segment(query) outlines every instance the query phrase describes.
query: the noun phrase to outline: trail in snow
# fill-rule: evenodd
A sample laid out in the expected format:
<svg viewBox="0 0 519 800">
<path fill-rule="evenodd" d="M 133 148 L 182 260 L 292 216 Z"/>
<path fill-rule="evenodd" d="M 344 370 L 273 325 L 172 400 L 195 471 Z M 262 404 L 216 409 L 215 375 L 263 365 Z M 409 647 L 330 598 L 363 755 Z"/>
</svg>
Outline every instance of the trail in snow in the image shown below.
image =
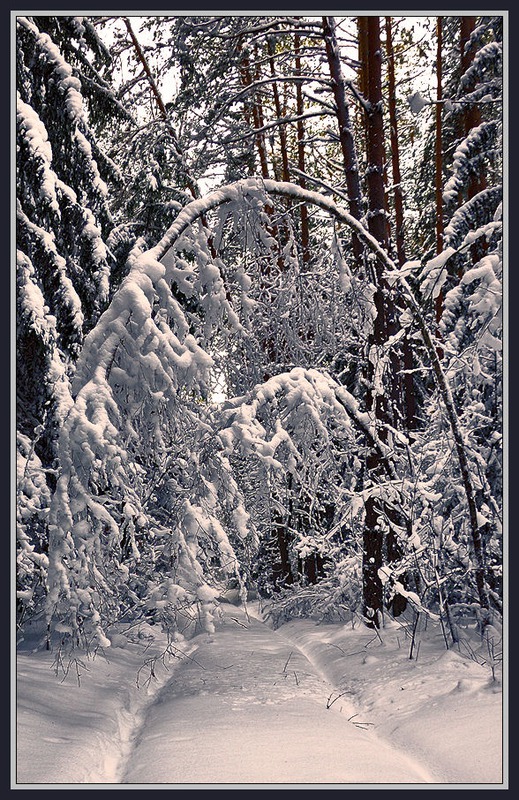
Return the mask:
<svg viewBox="0 0 519 800">
<path fill-rule="evenodd" d="M 137 675 L 136 684 L 126 688 L 123 706 L 116 709 L 115 717 L 118 729 L 105 753 L 101 781 L 108 783 L 121 783 L 127 766 L 131 760 L 133 751 L 141 736 L 145 735 L 147 716 L 152 705 L 160 701 L 161 694 L 175 678 L 176 670 L 183 658 L 189 659 L 192 651 L 196 650 L 196 645 L 184 645 L 182 649 L 174 648 L 176 656 L 166 655 L 162 658 L 153 658 L 153 663 L 148 668 L 144 668 L 139 692 L 139 676 Z"/>
<path fill-rule="evenodd" d="M 116 646 L 91 658 L 72 658 L 57 665 L 57 655 L 41 651 L 34 653 L 23 650 L 17 655 L 16 718 L 16 781 L 20 784 L 79 784 L 118 783 L 141 727 L 145 724 L 147 708 L 155 701 L 161 690 L 171 679 L 182 658 L 187 658 L 194 645 L 184 643 L 170 656 L 161 657 L 168 642 L 161 637 L 155 643 L 143 624 L 140 628 L 141 637 L 123 647 Z M 152 666 L 155 676 L 149 681 Z"/>
<path fill-rule="evenodd" d="M 240 608 L 230 608 L 226 613 L 224 624 L 213 637 L 202 637 L 193 659 L 179 664 L 172 679 L 165 683 L 145 710 L 131 748 L 126 752 L 126 768 L 121 764 L 117 774 L 121 783 L 195 783 L 199 784 L 242 783 L 427 783 L 434 780 L 426 769 L 407 755 L 348 720 L 356 714 L 356 708 L 344 698 L 328 708 L 328 700 L 334 688 L 319 675 L 316 669 L 298 648 L 257 620 L 246 616 Z"/>
<path fill-rule="evenodd" d="M 141 622 L 132 632 L 132 642 L 115 635 L 112 647 L 92 659 L 67 664 L 71 674 L 63 682 L 54 674 L 56 654 L 32 650 L 34 643 L 24 642 L 17 659 L 17 764 L 16 787 L 60 785 L 210 785 L 363 785 L 385 786 L 423 784 L 501 784 L 503 779 L 502 698 L 500 680 L 492 681 L 487 668 L 444 647 L 433 630 L 421 641 L 420 660 L 410 660 L 405 643 L 405 627 L 385 628 L 382 639 L 360 625 L 320 624 L 310 620 L 293 620 L 274 631 L 258 617 L 252 619 L 243 609 L 223 604 L 224 619 L 214 635 L 200 634 L 188 642 L 176 643 L 168 656 L 166 636 L 154 627 Z M 80 685 L 74 677 L 76 665 L 81 673 Z"/>
</svg>

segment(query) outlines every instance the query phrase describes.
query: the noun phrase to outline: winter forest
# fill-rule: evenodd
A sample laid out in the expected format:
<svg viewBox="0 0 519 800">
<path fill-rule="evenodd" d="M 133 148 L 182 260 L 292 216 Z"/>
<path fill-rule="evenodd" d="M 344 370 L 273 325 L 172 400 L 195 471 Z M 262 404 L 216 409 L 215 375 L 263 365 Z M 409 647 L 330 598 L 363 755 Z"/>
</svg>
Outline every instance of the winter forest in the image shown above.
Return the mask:
<svg viewBox="0 0 519 800">
<path fill-rule="evenodd" d="M 434 625 L 446 650 L 456 649 L 469 622 L 495 663 L 500 646 L 503 605 L 502 428 L 503 176 L 503 16 L 40 16 L 16 16 L 16 627 L 18 644 L 29 638 L 65 663 L 108 648 L 142 623 L 162 631 L 170 643 L 218 633 L 225 596 L 240 604 L 257 601 L 274 628 L 300 618 L 361 625 L 375 637 L 403 617 L 411 626 Z"/>
</svg>

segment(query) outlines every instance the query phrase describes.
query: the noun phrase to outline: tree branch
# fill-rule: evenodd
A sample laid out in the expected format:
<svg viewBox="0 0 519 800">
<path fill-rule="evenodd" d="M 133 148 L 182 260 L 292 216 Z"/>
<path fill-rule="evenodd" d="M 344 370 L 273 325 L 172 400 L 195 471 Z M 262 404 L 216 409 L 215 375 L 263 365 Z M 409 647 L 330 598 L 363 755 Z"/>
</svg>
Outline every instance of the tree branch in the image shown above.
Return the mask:
<svg viewBox="0 0 519 800">
<path fill-rule="evenodd" d="M 335 219 L 349 226 L 389 272 L 395 272 L 396 281 L 400 286 L 404 302 L 415 318 L 430 359 L 433 371 L 447 415 L 453 436 L 468 508 L 472 542 L 476 561 L 475 575 L 481 607 L 489 609 L 488 592 L 485 581 L 484 561 L 482 540 L 477 517 L 477 509 L 474 489 L 461 427 L 452 394 L 426 321 L 410 286 L 390 257 L 374 236 L 367 231 L 362 223 L 344 209 L 336 205 L 332 199 L 290 183 L 268 180 L 244 179 L 233 184 L 221 187 L 205 197 L 186 206 L 159 242 L 149 252 L 156 260 L 160 259 L 190 225 L 204 214 L 226 203 L 248 195 L 254 196 L 262 191 L 268 194 L 279 195 L 317 206 L 331 214 Z"/>
</svg>

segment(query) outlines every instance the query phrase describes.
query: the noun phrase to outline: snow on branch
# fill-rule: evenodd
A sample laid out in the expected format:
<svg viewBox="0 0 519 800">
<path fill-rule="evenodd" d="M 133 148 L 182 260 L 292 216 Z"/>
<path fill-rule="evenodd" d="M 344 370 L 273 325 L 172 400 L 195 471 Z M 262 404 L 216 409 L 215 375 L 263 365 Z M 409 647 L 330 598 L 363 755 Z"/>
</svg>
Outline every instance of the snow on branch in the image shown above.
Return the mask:
<svg viewBox="0 0 519 800">
<path fill-rule="evenodd" d="M 474 163 L 481 160 L 492 148 L 496 147 L 496 141 L 499 131 L 499 127 L 496 121 L 489 121 L 471 129 L 469 133 L 458 146 L 454 154 L 451 170 L 452 173 L 443 190 L 443 202 L 448 205 L 457 200 L 460 192 L 465 189 L 474 171 Z"/>
<path fill-rule="evenodd" d="M 17 124 L 22 137 L 30 153 L 29 157 L 35 160 L 35 173 L 39 175 L 38 187 L 41 202 L 54 212 L 59 214 L 59 207 L 56 195 L 56 189 L 57 177 L 51 167 L 52 159 L 52 150 L 47 131 L 42 121 L 31 106 L 23 102 L 18 92 L 17 94 Z"/>
<path fill-rule="evenodd" d="M 491 221 L 502 200 L 502 186 L 493 186 L 483 190 L 468 200 L 455 211 L 444 231 L 445 241 L 449 246 L 458 247 L 464 238 L 474 231 Z"/>
<path fill-rule="evenodd" d="M 48 618 L 61 617 L 64 626 L 77 634 L 79 618 L 90 621 L 100 642 L 107 643 L 102 624 L 114 613 L 122 573 L 122 530 L 132 530 L 126 545 L 136 560 L 143 558 L 127 515 L 141 517 L 144 485 L 153 475 L 157 459 L 167 457 L 168 443 L 174 442 L 175 404 L 192 396 L 203 399 L 213 359 L 190 332 L 191 325 L 173 295 L 171 281 L 188 288 L 197 283 L 207 293 L 221 279 L 220 265 L 207 247 L 207 231 L 194 223 L 225 204 L 240 206 L 245 198 L 255 200 L 260 208 L 269 204 L 269 195 L 277 195 L 319 207 L 354 230 L 400 287 L 401 295 L 413 315 L 427 349 L 455 439 L 474 535 L 478 535 L 477 511 L 466 449 L 451 391 L 425 318 L 404 274 L 364 226 L 330 198 L 287 182 L 247 179 L 220 188 L 184 207 L 159 243 L 144 253 L 137 244 L 129 260 L 130 271 L 97 325 L 86 338 L 78 364 L 73 389 L 75 401 L 60 435 L 59 450 L 61 473 L 51 509 Z M 218 434 L 224 461 L 236 450 L 255 456 L 268 468 L 285 469 L 294 476 L 312 447 L 325 447 L 332 433 L 353 443 L 352 421 L 367 437 L 370 445 L 378 451 L 390 480 L 397 478 L 391 450 L 379 439 L 374 415 L 360 411 L 357 400 L 342 386 L 318 370 L 299 368 L 267 380 L 245 396 L 222 405 Z M 223 528 L 211 510 L 214 479 L 204 479 L 206 501 L 200 504 L 185 495 L 176 524 L 175 549 L 191 563 L 182 580 L 202 587 L 203 548 L 199 552 L 198 536 L 213 542 L 220 554 L 232 557 Z M 182 263 L 183 248 L 195 256 L 196 270 L 189 260 Z M 205 467 L 198 458 L 190 466 L 199 477 Z M 222 306 L 224 295 L 219 286 L 215 295 Z"/>
<path fill-rule="evenodd" d="M 337 402 L 332 381 L 315 369 L 296 368 L 287 373 L 282 373 L 255 387 L 248 396 L 230 399 L 222 406 L 221 413 L 222 426 L 218 434 L 226 451 L 232 453 L 236 446 L 245 453 L 257 456 L 265 466 L 283 470 L 284 466 L 276 456 L 278 449 L 286 449 L 286 468 L 296 476 L 304 455 L 304 448 L 310 442 L 314 445 L 317 440 L 325 442 L 330 438 L 326 423 L 332 421 L 343 426 L 345 434 L 350 427 L 349 417 L 344 412 L 344 404 Z M 304 437 L 299 438 L 303 427 L 305 431 Z M 304 423 L 309 423 L 310 429 L 306 429 Z"/>
<path fill-rule="evenodd" d="M 47 618 L 61 626 L 62 632 L 78 637 L 88 622 L 102 646 L 109 646 L 105 627 L 116 614 L 120 598 L 120 586 L 129 577 L 124 562 L 128 557 L 138 562 L 149 558 L 147 546 L 141 551 L 136 530 L 148 524 L 144 504 L 148 481 L 156 474 L 174 440 L 175 408 L 181 397 L 186 403 L 191 395 L 202 397 L 207 394 L 207 376 L 213 360 L 189 332 L 190 326 L 165 279 L 167 267 L 136 245 L 129 259 L 131 269 L 94 329 L 86 336 L 73 381 L 74 403 L 61 429 L 58 444 L 60 475 L 50 510 L 49 594 L 47 600 Z M 171 549 L 178 567 L 174 586 L 182 585 L 194 602 L 203 602 L 206 626 L 210 626 L 210 603 L 198 597 L 196 588 L 205 585 L 196 537 L 202 536 L 214 541 L 221 560 L 233 571 L 237 562 L 227 536 L 212 510 L 206 484 L 194 518 L 194 499 L 182 503 Z M 169 590 L 161 584 L 154 589 L 156 600 Z M 191 464 L 198 474 L 209 468 L 210 460 L 204 466 Z"/>
<path fill-rule="evenodd" d="M 56 92 L 63 98 L 64 109 L 67 119 L 68 135 L 75 144 L 76 150 L 79 155 L 83 172 L 90 177 L 91 186 L 99 197 L 101 203 L 105 201 L 108 193 L 107 185 L 101 178 L 97 164 L 92 153 L 92 147 L 86 135 L 88 131 L 87 118 L 82 96 L 80 80 L 74 76 L 73 69 L 62 56 L 57 45 L 53 42 L 49 35 L 40 31 L 31 19 L 22 16 L 17 18 L 17 24 L 31 34 L 42 57 L 52 69 Z"/>
<path fill-rule="evenodd" d="M 503 48 L 501 42 L 493 41 L 482 46 L 476 53 L 469 67 L 462 76 L 460 82 L 460 90 L 465 90 L 469 89 L 476 83 L 484 83 L 489 72 L 493 74 L 501 69 Z"/>
<path fill-rule="evenodd" d="M 282 373 L 255 387 L 249 395 L 229 400 L 222 406 L 221 415 L 223 426 L 218 435 L 229 453 L 239 446 L 245 453 L 256 455 L 268 468 L 283 469 L 283 465 L 276 457 L 276 452 L 281 445 L 285 445 L 288 455 L 286 463 L 288 471 L 297 474 L 300 462 L 304 460 L 300 448 L 305 442 L 299 442 L 297 434 L 302 418 L 310 422 L 312 443 L 318 440 L 326 443 L 330 436 L 328 426 L 341 427 L 343 435 L 353 441 L 352 422 L 367 438 L 380 454 L 390 477 L 394 478 L 396 474 L 391 459 L 392 450 L 379 439 L 374 414 L 361 411 L 358 402 L 346 388 L 335 381 L 331 376 L 316 369 L 296 368 L 287 373 Z M 262 414 L 274 413 L 269 432 L 261 420 Z"/>
</svg>

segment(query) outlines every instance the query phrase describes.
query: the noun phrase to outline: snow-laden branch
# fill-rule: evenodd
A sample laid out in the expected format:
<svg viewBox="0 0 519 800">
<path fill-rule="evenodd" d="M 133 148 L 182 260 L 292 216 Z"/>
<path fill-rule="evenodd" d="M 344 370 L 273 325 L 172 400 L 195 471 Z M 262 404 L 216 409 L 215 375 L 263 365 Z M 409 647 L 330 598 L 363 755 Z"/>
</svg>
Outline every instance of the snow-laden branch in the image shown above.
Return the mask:
<svg viewBox="0 0 519 800">
<path fill-rule="evenodd" d="M 381 245 L 365 228 L 363 224 L 329 198 L 291 183 L 268 180 L 244 179 L 233 184 L 221 187 L 217 190 L 185 207 L 163 237 L 149 253 L 158 261 L 193 222 L 204 214 L 224 204 L 247 196 L 264 198 L 266 194 L 279 195 L 301 202 L 315 205 L 352 229 L 358 237 L 380 261 L 387 272 L 393 272 L 401 291 L 402 297 L 417 324 L 430 359 L 434 375 L 445 407 L 455 443 L 469 514 L 472 539 L 477 562 L 476 581 L 482 607 L 489 608 L 488 592 L 485 587 L 482 545 L 474 487 L 470 472 L 467 454 L 460 422 L 450 387 L 438 355 L 435 344 L 427 322 L 407 280 Z"/>
<path fill-rule="evenodd" d="M 371 250 L 377 255 L 388 270 L 397 270 L 396 266 L 387 253 L 361 223 L 343 208 L 339 206 L 330 198 L 292 183 L 264 179 L 248 178 L 223 186 L 201 198 L 185 206 L 162 238 L 149 252 L 154 259 L 160 260 L 186 229 L 202 216 L 228 202 L 236 202 L 247 196 L 264 198 L 268 195 L 278 195 L 319 207 L 354 230 Z"/>
<path fill-rule="evenodd" d="M 248 179 L 220 188 L 184 207 L 161 240 L 147 252 L 133 251 L 128 274 L 99 323 L 85 340 L 74 382 L 75 401 L 60 437 L 60 462 L 63 470 L 50 512 L 52 556 L 49 566 L 49 615 L 59 606 L 63 614 L 78 592 L 70 587 L 63 560 L 70 559 L 95 570 L 95 584 L 82 586 L 85 601 L 95 603 L 89 617 L 101 641 L 105 641 L 96 598 L 98 590 L 108 598 L 113 590 L 113 578 L 103 560 L 120 550 L 118 521 L 91 490 L 91 484 L 110 485 L 127 507 L 139 510 L 138 479 L 130 479 L 134 465 L 119 437 L 139 439 L 133 418 L 139 408 L 138 416 L 158 420 L 168 404 L 175 401 L 178 385 L 191 386 L 202 381 L 211 358 L 189 333 L 183 313 L 172 295 L 167 278 L 169 250 L 185 243 L 180 237 L 212 210 L 228 203 L 238 207 L 249 197 L 264 206 L 276 195 L 319 207 L 352 229 L 398 284 L 409 309 L 413 313 L 429 355 L 455 440 L 468 508 L 477 563 L 476 577 L 482 606 L 488 608 L 475 494 L 464 441 L 453 397 L 425 319 L 401 270 L 360 222 L 330 198 L 288 182 Z M 333 397 L 333 404 L 363 429 L 371 444 L 381 454 L 390 477 L 394 477 L 394 464 L 377 436 L 375 419 L 359 410 L 356 400 L 342 387 L 329 385 L 327 377 L 307 372 L 311 384 L 319 383 L 319 394 Z M 273 440 L 265 441 L 262 431 L 241 426 L 250 447 L 275 464 L 276 445 L 287 437 L 278 429 Z M 198 258 L 200 270 L 216 274 L 220 268 L 210 260 L 206 242 Z M 191 523 L 188 506 L 183 518 L 187 537 L 197 538 L 200 520 Z M 103 544 L 108 551 L 103 558 L 98 553 L 101 531 L 105 530 Z M 222 552 L 228 543 L 220 530 L 216 547 Z M 159 422 L 155 427 L 155 449 L 162 439 Z M 202 580 L 200 570 L 190 569 L 196 584 Z"/>
</svg>

